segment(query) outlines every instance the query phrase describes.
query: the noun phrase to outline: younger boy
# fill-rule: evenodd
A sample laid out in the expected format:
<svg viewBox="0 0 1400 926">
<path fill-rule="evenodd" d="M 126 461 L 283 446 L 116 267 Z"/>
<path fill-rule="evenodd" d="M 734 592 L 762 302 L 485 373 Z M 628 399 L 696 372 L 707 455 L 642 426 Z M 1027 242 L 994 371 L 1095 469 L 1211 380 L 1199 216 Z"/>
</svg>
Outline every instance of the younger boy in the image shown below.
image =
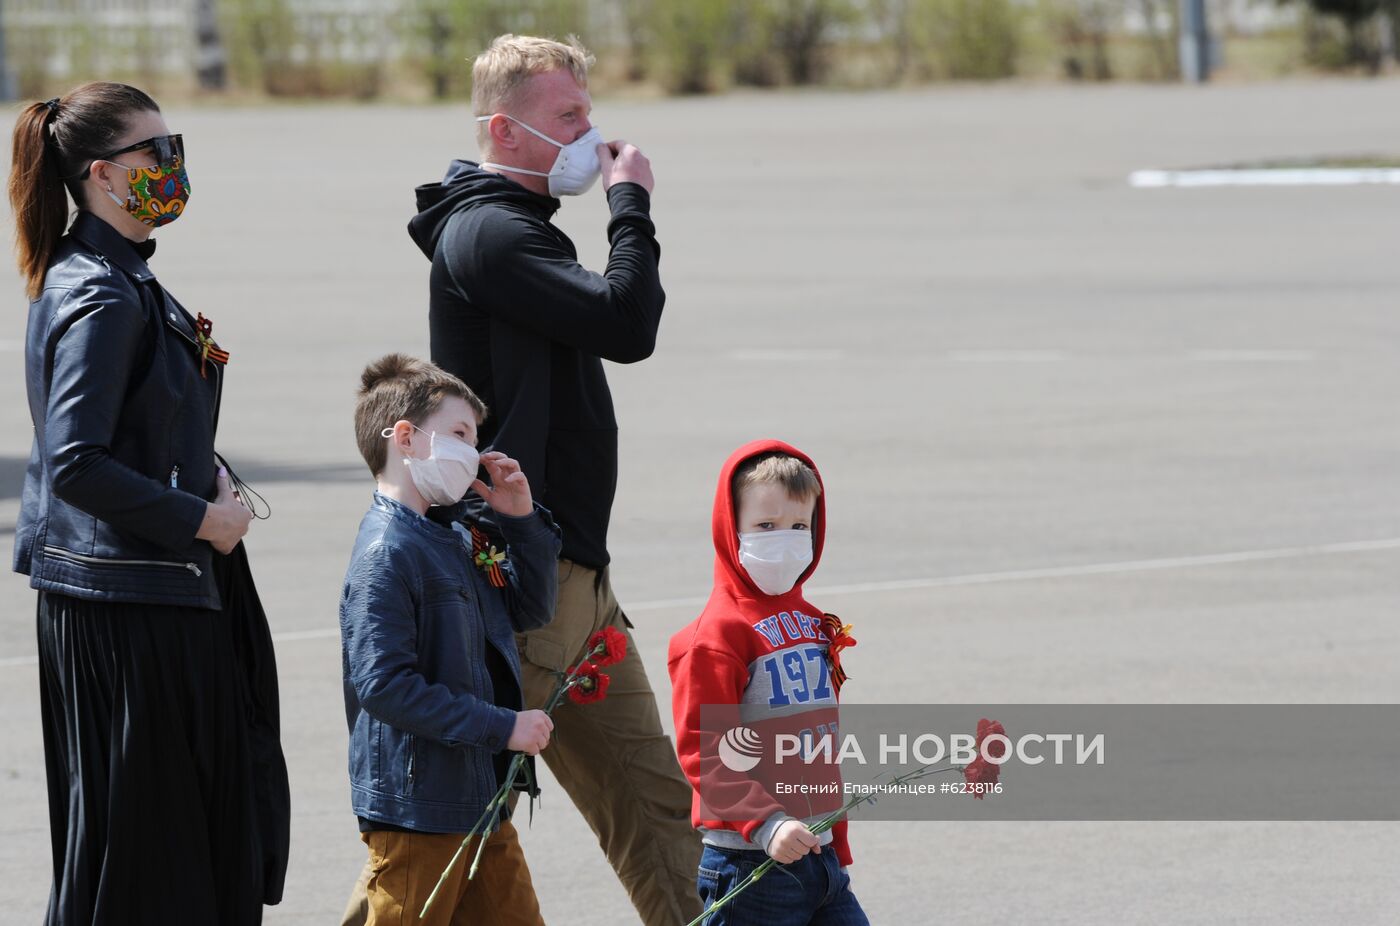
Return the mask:
<svg viewBox="0 0 1400 926">
<path fill-rule="evenodd" d="M 768 856 L 782 864 L 788 877 L 776 872 L 760 879 L 706 921 L 707 926 L 817 924 L 856 926 L 869 923 L 850 887 L 845 866 L 851 862 L 844 821 L 818 836 L 808 828 L 825 814 L 796 819 L 759 782 L 729 774 L 715 764 L 714 732 L 701 730 L 701 705 L 741 705 L 792 718 L 824 713 L 834 720 L 840 672 L 833 662 L 819 611 L 803 599 L 802 584 L 816 568 L 823 547 L 825 519 L 821 480 L 810 457 L 779 441 L 760 441 L 742 447 L 729 458 L 721 473 L 713 514 L 713 538 L 716 551 L 715 584 L 702 616 L 671 638 L 668 654 L 677 745 L 681 764 L 693 787 L 692 820 L 705 843 L 697 881 L 701 900 L 707 907 L 730 890 Z M 729 809 L 728 819 L 713 818 Z"/>
<path fill-rule="evenodd" d="M 533 504 L 529 484 L 515 461 L 500 453 L 476 453 L 476 432 L 487 410 L 465 384 L 430 363 L 391 353 L 364 370 L 355 414 L 356 442 L 378 485 L 370 509 L 362 520 L 346 576 L 340 608 L 352 802 L 368 852 L 368 924 L 543 924 L 516 831 L 507 818 L 490 837 L 476 878 L 466 879 L 476 839 L 456 864 L 425 919 L 418 916 L 453 854 L 497 790 L 513 751 L 536 755 L 549 741 L 552 722 L 542 710 L 523 710 L 514 633 L 548 624 L 555 606 L 560 535 L 546 511 Z M 462 499 L 471 489 L 495 511 L 504 536 L 505 558 L 464 517 Z M 490 486 L 477 477 L 478 461 L 490 476 Z"/>
</svg>

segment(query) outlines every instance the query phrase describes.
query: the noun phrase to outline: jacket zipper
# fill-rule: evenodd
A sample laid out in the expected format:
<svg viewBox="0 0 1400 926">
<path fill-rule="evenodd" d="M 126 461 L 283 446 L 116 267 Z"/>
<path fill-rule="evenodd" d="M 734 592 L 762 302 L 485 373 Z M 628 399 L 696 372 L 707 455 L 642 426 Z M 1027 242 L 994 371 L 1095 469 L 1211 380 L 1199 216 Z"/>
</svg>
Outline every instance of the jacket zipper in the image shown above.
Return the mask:
<svg viewBox="0 0 1400 926">
<path fill-rule="evenodd" d="M 407 781 L 411 794 L 415 780 L 416 741 L 413 734 L 408 734 L 407 739 L 408 754 Z"/>
<path fill-rule="evenodd" d="M 44 554 L 86 565 L 125 565 L 156 566 L 185 569 L 198 577 L 202 576 L 202 571 L 195 562 L 178 562 L 158 560 L 145 560 L 89 556 L 53 546 L 44 545 Z"/>
</svg>

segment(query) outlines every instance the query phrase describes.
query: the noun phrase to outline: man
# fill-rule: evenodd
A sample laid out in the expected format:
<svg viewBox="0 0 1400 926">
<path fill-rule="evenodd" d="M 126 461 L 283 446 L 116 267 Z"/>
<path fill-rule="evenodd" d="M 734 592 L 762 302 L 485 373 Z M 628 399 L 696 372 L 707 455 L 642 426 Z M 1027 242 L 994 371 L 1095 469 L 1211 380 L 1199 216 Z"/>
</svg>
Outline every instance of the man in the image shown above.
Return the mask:
<svg viewBox="0 0 1400 926">
<path fill-rule="evenodd" d="M 591 125 L 586 73 L 593 59 L 576 43 L 504 34 L 473 63 L 473 102 L 483 163 L 455 161 L 443 181 L 417 189 L 419 213 L 408 225 L 413 239 L 432 260 L 430 314 L 432 360 L 468 383 L 490 409 L 479 442 L 514 457 L 563 531 L 557 611 L 551 625 L 519 636 L 526 706 L 545 704 L 562 672 L 579 660 L 587 637 L 603 626 L 630 627 L 610 588 L 607 530 L 617 477 L 617 424 L 601 360 L 636 363 L 652 354 L 665 298 L 658 276 L 659 251 L 649 210 L 653 179 L 649 162 L 636 147 L 621 141 L 604 142 Z M 647 926 L 677 926 L 701 913 L 694 880 L 701 847 L 689 820 L 690 795 L 635 645 L 629 645 L 626 660 L 607 669 L 612 681 L 606 700 L 583 706 L 566 701 L 555 711 L 553 742 L 541 755 L 590 824 L 638 912 Z M 549 221 L 561 205 L 556 196 L 585 194 L 600 176 L 610 207 L 610 257 L 602 275 L 581 267 L 572 241 Z"/>
</svg>

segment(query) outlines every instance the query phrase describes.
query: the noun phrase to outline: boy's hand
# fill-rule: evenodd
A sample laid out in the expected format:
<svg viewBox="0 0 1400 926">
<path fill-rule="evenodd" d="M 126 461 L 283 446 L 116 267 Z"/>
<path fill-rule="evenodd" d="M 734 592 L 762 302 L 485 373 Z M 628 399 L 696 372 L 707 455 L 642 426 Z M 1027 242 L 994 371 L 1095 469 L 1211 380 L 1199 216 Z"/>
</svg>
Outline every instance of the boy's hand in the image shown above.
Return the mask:
<svg viewBox="0 0 1400 926">
<path fill-rule="evenodd" d="M 482 479 L 477 478 L 470 488 L 483 498 L 492 509 L 503 515 L 521 517 L 530 514 L 534 508 L 528 480 L 517 461 L 498 451 L 490 451 L 480 455 L 481 461 L 490 476 L 492 485 L 488 486 Z"/>
<path fill-rule="evenodd" d="M 770 840 L 766 850 L 767 854 L 781 864 L 789 864 L 798 860 L 814 851 L 820 855 L 821 850 L 819 837 L 811 832 L 807 826 L 799 820 L 787 820 L 779 826 Z"/>
<path fill-rule="evenodd" d="M 513 730 L 507 744 L 509 750 L 523 752 L 532 755 L 536 755 L 547 746 L 554 724 L 548 714 L 541 710 L 528 710 L 517 713 Z"/>
</svg>

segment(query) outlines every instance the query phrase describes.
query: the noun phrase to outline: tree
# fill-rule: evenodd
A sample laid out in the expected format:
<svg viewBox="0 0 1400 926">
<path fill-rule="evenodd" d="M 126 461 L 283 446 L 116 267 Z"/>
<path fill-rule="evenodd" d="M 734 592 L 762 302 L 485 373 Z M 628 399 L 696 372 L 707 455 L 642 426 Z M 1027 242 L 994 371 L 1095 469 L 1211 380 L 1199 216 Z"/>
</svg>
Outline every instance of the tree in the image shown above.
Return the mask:
<svg viewBox="0 0 1400 926">
<path fill-rule="evenodd" d="M 584 35 L 588 21 L 588 4 L 583 0 L 415 0 L 407 7 L 414 15 L 426 75 L 434 99 L 444 99 L 469 93 L 471 84 L 471 60 L 502 33 L 535 34 L 561 39 L 570 34 Z"/>
<path fill-rule="evenodd" d="M 1395 0 L 1307 0 L 1308 4 L 1316 14 L 1333 17 L 1341 21 L 1345 31 L 1345 40 L 1343 48 L 1343 65 L 1363 65 L 1373 73 L 1378 72 L 1382 65 L 1382 50 L 1384 46 L 1377 31 L 1380 27 L 1380 13 L 1387 12 L 1393 16 L 1400 13 L 1400 3 Z"/>
<path fill-rule="evenodd" d="M 774 47 L 786 61 L 789 78 L 796 84 L 809 84 L 818 82 L 825 74 L 828 64 L 825 55 L 831 37 L 830 32 L 833 26 L 848 19 L 853 11 L 843 0 L 783 0 L 772 5 L 771 33 Z"/>
<path fill-rule="evenodd" d="M 734 0 L 657 0 L 651 11 L 653 22 L 650 32 L 656 36 L 657 68 L 670 92 L 685 94 L 705 93 L 715 89 L 716 66 L 726 48 L 732 44 L 733 32 Z"/>
<path fill-rule="evenodd" d="M 1118 16 L 1122 13 L 1121 6 L 1102 0 L 1041 0 L 1042 15 L 1066 53 L 1063 63 L 1065 75 L 1074 80 L 1089 79 L 1103 82 L 1114 78 L 1113 70 L 1109 55 L 1109 38 Z"/>
<path fill-rule="evenodd" d="M 1138 7 L 1145 24 L 1149 46 L 1152 54 L 1154 77 L 1159 80 L 1173 79 L 1179 72 L 1176 48 L 1173 38 L 1179 26 L 1179 5 L 1171 0 L 1139 0 Z M 1161 28 L 1160 21 L 1164 18 L 1168 19 L 1170 27 L 1165 34 Z"/>
</svg>

